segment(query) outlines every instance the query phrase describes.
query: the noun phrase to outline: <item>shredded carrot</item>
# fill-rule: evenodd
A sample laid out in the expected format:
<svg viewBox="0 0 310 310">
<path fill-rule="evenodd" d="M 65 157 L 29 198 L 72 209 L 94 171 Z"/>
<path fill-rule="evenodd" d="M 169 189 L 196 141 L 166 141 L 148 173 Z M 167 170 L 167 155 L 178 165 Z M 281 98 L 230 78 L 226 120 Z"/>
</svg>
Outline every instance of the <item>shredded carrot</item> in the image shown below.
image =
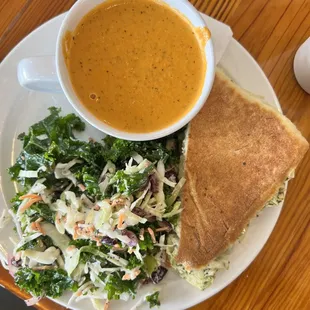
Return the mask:
<svg viewBox="0 0 310 310">
<path fill-rule="evenodd" d="M 99 247 L 102 245 L 101 240 L 100 238 L 96 237 L 94 237 L 93 240 L 96 241 L 96 245 Z"/>
<path fill-rule="evenodd" d="M 78 227 L 76 224 L 74 227 L 73 240 L 77 240 L 78 238 L 78 234 L 77 229 L 78 231 Z"/>
<path fill-rule="evenodd" d="M 125 220 L 125 216 L 124 213 L 121 213 L 119 216 L 117 228 L 120 229 L 122 228 L 124 220 Z"/>
<path fill-rule="evenodd" d="M 136 277 L 142 272 L 139 270 L 135 270 L 134 273 L 134 274 Z"/>
<path fill-rule="evenodd" d="M 144 228 L 141 228 L 139 235 L 139 238 L 142 242 L 144 239 L 144 232 L 145 232 Z"/>
<path fill-rule="evenodd" d="M 82 291 L 78 291 L 78 293 L 77 291 L 75 295 L 77 296 L 81 296 L 82 295 Z"/>
<path fill-rule="evenodd" d="M 28 198 L 32 198 L 30 199 L 41 197 L 39 195 L 35 194 L 25 194 L 27 195 L 23 195 L 19 197 L 19 200 L 23 200 Z"/>
<path fill-rule="evenodd" d="M 87 189 L 86 188 L 83 184 L 79 183 L 81 184 L 78 184 L 79 189 L 83 192 Z"/>
<path fill-rule="evenodd" d="M 125 274 L 122 278 L 122 280 L 130 280 L 130 275 L 129 274 Z"/>
<path fill-rule="evenodd" d="M 104 307 L 104 309 L 102 310 L 108 310 L 109 306 L 109 301 L 106 301 Z"/>
<path fill-rule="evenodd" d="M 160 232 L 169 230 L 169 227 L 161 227 L 163 228 L 158 228 L 157 227 L 156 232 Z"/>
<path fill-rule="evenodd" d="M 113 246 L 112 249 L 113 251 L 118 252 L 116 251 L 124 252 L 127 250 L 125 248 L 117 247 Z"/>
<path fill-rule="evenodd" d="M 32 230 L 40 232 L 44 235 L 45 235 L 45 233 L 41 226 L 39 222 L 32 222 L 30 226 Z"/>
<path fill-rule="evenodd" d="M 156 243 L 156 240 L 154 232 L 150 227 L 148 227 L 148 231 L 150 235 L 153 242 L 154 243 Z"/>
<path fill-rule="evenodd" d="M 42 200 L 42 197 L 38 196 L 37 198 L 30 199 L 23 207 L 19 209 L 19 212 L 22 213 L 27 209 L 30 208 L 33 204 Z"/>
<path fill-rule="evenodd" d="M 72 245 L 68 247 L 67 248 L 66 250 L 70 252 L 71 251 L 75 250 L 77 248 L 73 245 Z"/>
<path fill-rule="evenodd" d="M 39 222 L 35 222 L 36 224 L 37 231 L 41 232 L 43 236 L 45 236 L 45 232 Z"/>
<path fill-rule="evenodd" d="M 122 278 L 122 280 L 132 280 L 131 275 L 129 274 L 125 274 Z M 142 272 L 139 270 L 134 270 L 133 272 L 134 278 L 132 279 L 134 279 Z"/>
</svg>

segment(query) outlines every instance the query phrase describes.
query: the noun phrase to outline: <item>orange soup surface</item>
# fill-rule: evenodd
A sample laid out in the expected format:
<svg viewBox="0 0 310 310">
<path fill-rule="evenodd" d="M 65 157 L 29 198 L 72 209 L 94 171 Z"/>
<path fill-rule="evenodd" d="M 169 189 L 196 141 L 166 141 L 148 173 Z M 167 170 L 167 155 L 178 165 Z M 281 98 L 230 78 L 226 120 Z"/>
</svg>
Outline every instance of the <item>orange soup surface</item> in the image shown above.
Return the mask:
<svg viewBox="0 0 310 310">
<path fill-rule="evenodd" d="M 206 72 L 206 65 L 202 44 L 198 38 L 197 32 L 187 19 L 158 0 L 109 0 L 96 7 L 85 16 L 73 32 L 66 35 L 63 44 L 64 53 L 73 88 L 85 107 L 100 120 L 117 129 L 128 132 L 145 133 L 156 131 L 168 127 L 179 120 L 192 109 L 201 93 Z"/>
</svg>

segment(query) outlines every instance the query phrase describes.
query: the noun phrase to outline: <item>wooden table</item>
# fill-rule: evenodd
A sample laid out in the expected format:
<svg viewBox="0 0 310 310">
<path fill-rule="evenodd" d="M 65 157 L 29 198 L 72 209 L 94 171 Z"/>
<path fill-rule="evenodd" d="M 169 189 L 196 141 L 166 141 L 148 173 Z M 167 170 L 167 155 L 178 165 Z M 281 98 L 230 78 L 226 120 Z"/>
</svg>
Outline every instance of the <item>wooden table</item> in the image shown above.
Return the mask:
<svg viewBox="0 0 310 310">
<path fill-rule="evenodd" d="M 296 309 L 310 309 L 310 225 L 310 151 L 297 171 L 297 177 L 290 183 L 284 209 L 277 225 L 266 246 L 249 268 L 235 281 L 224 290 L 200 305 L 195 306 L 192 310 L 198 310 L 273 309 L 277 310 Z M 310 35 L 310 0 L 191 0 L 197 9 L 229 24 L 232 28 L 236 39 L 251 53 L 261 66 L 273 85 L 285 113 L 297 126 L 306 138 L 310 141 L 310 95 L 306 94 L 297 84 L 292 69 L 294 56 L 297 49 Z M 34 29 L 54 16 L 68 10 L 75 1 L 71 0 L 0 0 L 0 61 L 24 37 Z M 11 278 L 1 270 L 1 283 L 21 297 L 26 297 L 14 288 Z M 40 303 L 40 309 L 48 309 L 59 310 L 63 308 L 45 300 Z"/>
</svg>

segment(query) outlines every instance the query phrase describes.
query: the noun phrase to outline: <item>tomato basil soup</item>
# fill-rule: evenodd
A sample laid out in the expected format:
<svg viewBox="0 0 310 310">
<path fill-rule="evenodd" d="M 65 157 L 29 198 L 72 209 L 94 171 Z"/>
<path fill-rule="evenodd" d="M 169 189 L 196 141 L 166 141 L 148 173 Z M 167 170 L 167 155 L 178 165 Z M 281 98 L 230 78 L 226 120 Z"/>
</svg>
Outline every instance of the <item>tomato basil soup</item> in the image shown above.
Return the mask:
<svg viewBox="0 0 310 310">
<path fill-rule="evenodd" d="M 63 43 L 63 48 L 67 66 L 72 84 L 75 91 L 84 106 L 100 120 L 117 129 L 128 132 L 145 133 L 159 130 L 167 127 L 179 120 L 192 109 L 201 93 L 206 71 L 206 64 L 201 41 L 194 28 L 187 19 L 159 0 L 109 0 L 96 7 L 86 15 L 72 33 L 67 33 Z"/>
</svg>

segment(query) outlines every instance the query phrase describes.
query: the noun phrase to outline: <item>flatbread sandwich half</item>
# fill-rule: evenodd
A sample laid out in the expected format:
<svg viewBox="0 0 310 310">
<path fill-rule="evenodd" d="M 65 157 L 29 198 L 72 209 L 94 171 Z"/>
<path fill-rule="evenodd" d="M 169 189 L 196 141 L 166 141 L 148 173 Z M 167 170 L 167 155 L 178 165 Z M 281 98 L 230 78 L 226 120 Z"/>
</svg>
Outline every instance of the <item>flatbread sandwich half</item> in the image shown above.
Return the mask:
<svg viewBox="0 0 310 310">
<path fill-rule="evenodd" d="M 238 239 L 242 235 L 250 220 L 267 205 L 278 204 L 284 196 L 283 184 L 292 174 L 308 149 L 308 143 L 290 120 L 255 96 L 239 87 L 228 78 L 222 71 L 217 70 L 214 85 L 206 104 L 190 124 L 185 142 L 184 176 L 186 180 L 182 193 L 182 211 L 177 228 L 177 234 L 169 236 L 169 242 L 174 247 L 169 247 L 168 252 L 171 264 L 180 274 L 184 278 L 193 285 L 201 289 L 208 287 L 213 281 L 215 274 L 219 269 L 227 268 L 228 262 L 224 254 Z"/>
</svg>

